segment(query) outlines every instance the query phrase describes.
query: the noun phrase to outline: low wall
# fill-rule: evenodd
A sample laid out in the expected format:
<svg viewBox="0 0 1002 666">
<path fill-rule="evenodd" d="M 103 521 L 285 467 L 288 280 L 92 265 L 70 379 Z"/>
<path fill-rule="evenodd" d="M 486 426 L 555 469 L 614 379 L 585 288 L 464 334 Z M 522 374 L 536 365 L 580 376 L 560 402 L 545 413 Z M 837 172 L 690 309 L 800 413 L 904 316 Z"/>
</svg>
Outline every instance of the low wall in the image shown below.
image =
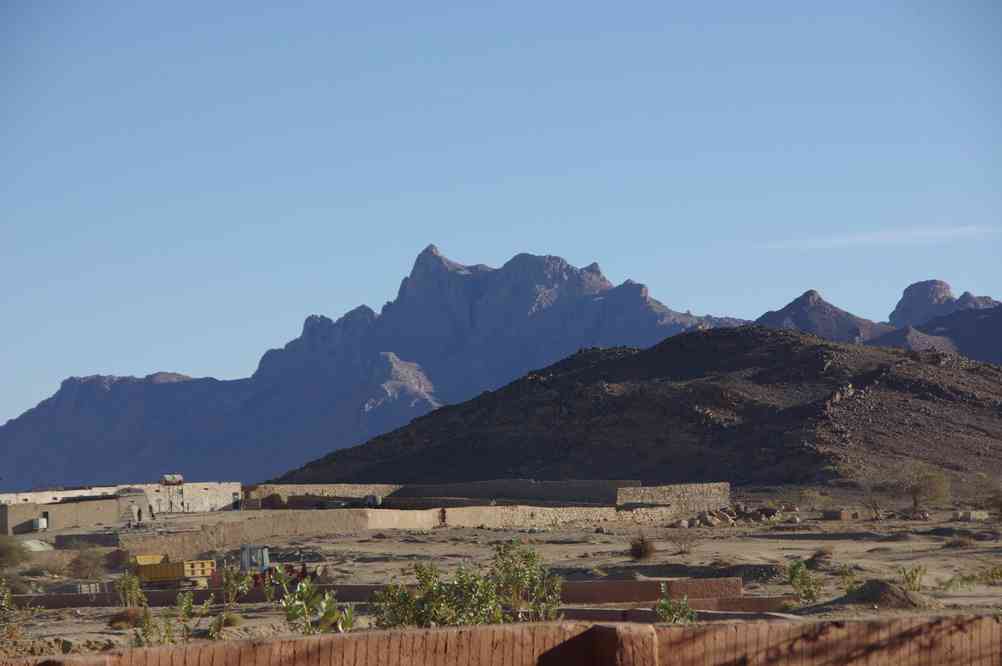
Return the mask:
<svg viewBox="0 0 1002 666">
<path fill-rule="evenodd" d="M 407 498 L 434 497 L 468 498 L 488 500 L 496 499 L 523 500 L 563 501 L 571 503 L 586 503 L 606 505 L 614 505 L 617 500 L 617 490 L 629 486 L 639 486 L 641 482 L 637 480 L 579 480 L 539 481 L 531 479 L 497 479 L 471 482 L 427 485 L 406 485 L 391 494 L 395 497 Z"/>
<path fill-rule="evenodd" d="M 680 513 L 688 513 L 692 514 L 721 508 L 730 504 L 730 484 L 725 482 L 713 483 L 678 484 L 659 486 L 622 487 L 617 491 L 616 504 L 620 506 L 642 505 L 647 506 L 669 506 L 676 507 Z"/>
<path fill-rule="evenodd" d="M 551 528 L 566 525 L 585 524 L 592 525 L 603 522 L 619 522 L 643 525 L 659 525 L 689 515 L 689 512 L 679 507 L 642 507 L 634 509 L 618 509 L 614 507 L 550 507 L 514 505 L 510 506 L 499 506 L 459 507 L 446 509 L 446 524 L 451 527 L 478 527 L 515 529 L 522 528 Z"/>
<path fill-rule="evenodd" d="M 718 623 L 684 626 L 567 622 L 384 631 L 363 631 L 309 638 L 256 641 L 223 641 L 120 651 L 92 655 L 10 659 L 0 658 L 0 666 L 33 664 L 91 666 L 136 666 L 167 663 L 173 666 L 281 664 L 285 666 L 380 666 L 411 664 L 426 666 L 531 666 L 579 665 L 584 666 L 728 666 L 757 664 L 775 666 L 891 665 L 955 665 L 1002 663 L 1002 619 L 991 616 L 955 616 L 943 618 L 918 617 L 873 621 L 765 622 Z"/>
<path fill-rule="evenodd" d="M 381 497 L 389 495 L 402 487 L 396 484 L 259 484 L 245 489 L 244 496 L 251 499 L 263 499 L 272 495 L 278 495 L 286 502 L 290 496 L 299 495 L 311 495 L 327 497 L 362 498 L 369 495 L 373 495 Z"/>
<path fill-rule="evenodd" d="M 173 559 L 193 558 L 202 553 L 236 548 L 245 543 L 266 542 L 270 538 L 290 536 L 320 536 L 340 532 L 350 532 L 368 529 L 431 529 L 439 524 L 439 512 L 435 510 L 415 511 L 402 511 L 367 509 L 335 509 L 331 510 L 288 510 L 248 512 L 238 520 L 231 520 L 203 526 L 200 530 L 160 535 L 122 533 L 119 537 L 119 546 L 133 553 L 165 553 Z"/>
</svg>

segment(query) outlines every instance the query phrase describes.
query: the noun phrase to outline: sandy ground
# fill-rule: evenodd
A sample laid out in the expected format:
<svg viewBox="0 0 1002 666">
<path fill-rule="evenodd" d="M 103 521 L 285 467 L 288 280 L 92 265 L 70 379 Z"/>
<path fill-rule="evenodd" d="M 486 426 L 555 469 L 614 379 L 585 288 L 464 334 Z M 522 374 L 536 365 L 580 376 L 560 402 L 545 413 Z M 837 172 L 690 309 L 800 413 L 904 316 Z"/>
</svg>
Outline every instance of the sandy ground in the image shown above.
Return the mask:
<svg viewBox="0 0 1002 666">
<path fill-rule="evenodd" d="M 877 579 L 900 581 L 901 567 L 925 566 L 924 593 L 944 605 L 936 614 L 963 612 L 999 612 L 1002 608 L 1002 587 L 984 586 L 948 592 L 937 589 L 942 580 L 1002 564 L 1002 545 L 997 524 L 949 522 L 949 511 L 939 510 L 930 521 L 821 521 L 817 513 L 803 510 L 799 526 L 786 523 L 698 529 L 644 528 L 644 535 L 655 542 L 658 552 L 649 560 L 634 561 L 628 553 L 629 541 L 641 532 L 636 526 L 609 524 L 550 530 L 497 530 L 446 528 L 427 531 L 363 531 L 312 539 L 269 542 L 273 559 L 322 567 L 324 577 L 331 582 L 354 583 L 410 582 L 414 563 L 431 562 L 445 570 L 489 562 L 494 545 L 516 538 L 533 546 L 552 570 L 568 580 L 631 579 L 741 575 L 748 595 L 791 594 L 784 572 L 791 561 L 809 558 L 819 550 L 828 550 L 831 558 L 814 572 L 824 585 L 820 605 L 794 611 L 806 617 L 845 618 L 883 617 L 890 613 L 923 612 L 881 609 L 872 605 L 836 605 L 825 603 L 844 594 L 839 570 L 847 566 L 858 580 Z M 31 652 L 95 651 L 129 644 L 129 631 L 108 629 L 108 620 L 118 609 L 87 608 L 41 611 L 25 625 L 27 641 L 20 649 Z M 287 633 L 281 615 L 268 604 L 241 605 L 242 625 L 225 630 L 230 637 L 264 637 Z M 41 576 L 28 579 L 44 589 L 57 589 L 73 582 L 63 577 Z M 958 531 L 972 537 L 968 545 L 948 545 Z M 368 626 L 370 619 L 360 607 L 359 626 Z M 680 552 L 680 545 L 689 545 L 689 552 Z"/>
</svg>

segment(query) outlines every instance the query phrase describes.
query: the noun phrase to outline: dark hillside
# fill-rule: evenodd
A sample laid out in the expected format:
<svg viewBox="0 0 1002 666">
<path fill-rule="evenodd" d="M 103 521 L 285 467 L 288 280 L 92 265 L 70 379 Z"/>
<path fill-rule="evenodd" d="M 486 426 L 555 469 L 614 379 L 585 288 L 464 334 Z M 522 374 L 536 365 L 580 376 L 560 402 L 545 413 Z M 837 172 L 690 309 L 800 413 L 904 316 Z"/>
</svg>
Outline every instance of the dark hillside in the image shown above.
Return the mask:
<svg viewBox="0 0 1002 666">
<path fill-rule="evenodd" d="M 287 482 L 358 481 L 441 482 L 505 477 L 560 478 L 640 478 L 646 481 L 806 482 L 856 474 L 867 468 L 893 467 L 904 460 L 921 459 L 955 471 L 1002 472 L 1002 368 L 938 352 L 922 353 L 833 343 L 800 332 L 744 327 L 684 333 L 645 350 L 622 348 L 585 350 L 499 389 L 457 405 L 441 408 L 404 427 L 353 448 L 337 451 L 281 478 Z"/>
</svg>

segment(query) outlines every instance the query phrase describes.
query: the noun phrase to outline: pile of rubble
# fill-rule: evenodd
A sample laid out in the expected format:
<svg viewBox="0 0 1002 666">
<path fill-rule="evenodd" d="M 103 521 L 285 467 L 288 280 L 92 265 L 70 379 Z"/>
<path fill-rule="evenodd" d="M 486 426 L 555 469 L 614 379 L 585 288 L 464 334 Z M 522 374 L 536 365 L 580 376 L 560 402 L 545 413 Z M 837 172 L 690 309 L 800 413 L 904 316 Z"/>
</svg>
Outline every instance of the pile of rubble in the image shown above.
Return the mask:
<svg viewBox="0 0 1002 666">
<path fill-rule="evenodd" d="M 703 512 L 693 518 L 676 521 L 670 527 L 679 528 L 734 526 L 740 524 L 773 523 L 778 522 L 801 523 L 799 506 L 788 504 L 782 504 L 777 507 L 764 506 L 758 507 L 750 507 L 739 503 L 732 506 Z"/>
</svg>

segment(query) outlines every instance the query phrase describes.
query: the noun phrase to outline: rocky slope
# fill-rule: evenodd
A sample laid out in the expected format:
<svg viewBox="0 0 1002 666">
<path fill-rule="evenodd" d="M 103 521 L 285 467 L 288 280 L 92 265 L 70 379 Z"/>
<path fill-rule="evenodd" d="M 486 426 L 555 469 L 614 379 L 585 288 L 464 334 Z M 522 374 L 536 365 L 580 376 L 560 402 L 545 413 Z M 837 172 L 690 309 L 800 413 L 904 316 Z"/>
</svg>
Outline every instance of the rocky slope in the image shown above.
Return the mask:
<svg viewBox="0 0 1002 666">
<path fill-rule="evenodd" d="M 544 479 L 571 478 L 640 478 L 646 481 L 721 480 L 776 483 L 810 481 L 923 460 L 957 472 L 1002 473 L 1002 368 L 954 356 L 838 344 L 793 331 L 745 327 L 684 333 L 645 350 L 624 347 L 586 350 L 464 403 L 445 407 L 358 447 L 337 451 L 284 476 L 284 482 L 350 481 L 441 482 L 511 476 Z"/>
<path fill-rule="evenodd" d="M 948 283 L 938 280 L 928 280 L 912 284 L 904 290 L 902 297 L 889 317 L 890 324 L 898 328 L 917 327 L 935 318 L 945 316 L 961 310 L 994 308 L 1001 303 L 989 297 L 977 297 L 969 292 L 964 292 L 960 298 L 955 298 Z"/>
<path fill-rule="evenodd" d="M 840 309 L 825 301 L 817 291 L 809 290 L 780 310 L 767 312 L 758 319 L 756 323 L 770 328 L 798 330 L 838 342 L 862 342 L 892 331 L 892 327 L 862 318 Z"/>
<path fill-rule="evenodd" d="M 336 448 L 355 444 L 397 427 L 445 403 L 457 402 L 507 383 L 531 368 L 547 365 L 583 347 L 625 345 L 648 346 L 682 331 L 743 323 L 735 319 L 696 316 L 675 312 L 650 297 L 645 286 L 629 281 L 614 287 L 595 263 L 579 270 L 558 257 L 520 254 L 499 268 L 455 263 L 430 246 L 418 255 L 410 275 L 402 280 L 397 297 L 378 313 L 363 305 L 335 321 L 317 314 L 306 319 L 301 335 L 281 348 L 265 352 L 253 377 L 228 382 L 161 373 L 143 378 L 97 376 L 67 379 L 56 394 L 0 428 L 0 489 L 151 479 L 165 472 L 180 472 L 194 478 L 260 480 Z"/>
</svg>

